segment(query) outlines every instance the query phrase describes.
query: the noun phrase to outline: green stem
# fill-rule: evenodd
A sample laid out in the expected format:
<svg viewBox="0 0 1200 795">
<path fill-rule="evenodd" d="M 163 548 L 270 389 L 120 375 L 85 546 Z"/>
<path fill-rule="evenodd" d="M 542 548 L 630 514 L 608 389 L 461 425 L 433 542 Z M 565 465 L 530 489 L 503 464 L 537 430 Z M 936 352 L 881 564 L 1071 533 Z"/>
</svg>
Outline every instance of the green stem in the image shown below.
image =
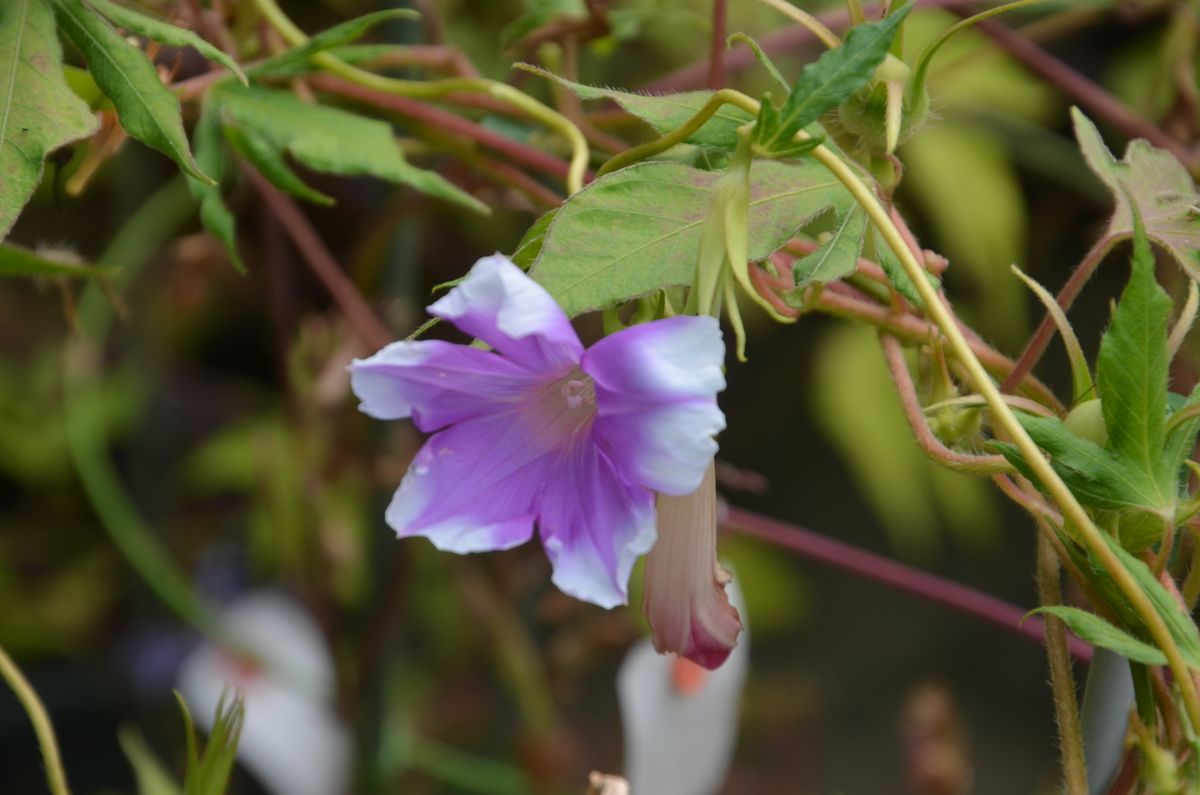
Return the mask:
<svg viewBox="0 0 1200 795">
<path fill-rule="evenodd" d="M 211 631 L 215 625 L 215 613 L 199 596 L 145 523 L 122 486 L 105 449 L 105 433 L 88 407 L 88 392 L 93 389 L 104 341 L 112 321 L 114 309 L 98 287 L 91 286 L 81 295 L 78 314 L 80 335 L 68 345 L 66 361 L 65 420 L 68 444 L 79 478 L 98 518 L 117 547 L 156 594 L 178 615 L 204 630 Z M 150 197 L 123 226 L 99 259 L 102 264 L 121 266 L 119 279 L 126 282 L 194 211 L 195 206 L 182 178 L 174 179 Z"/>
<path fill-rule="evenodd" d="M 1088 514 L 1017 419 L 983 366 L 975 356 L 947 306 L 926 279 L 924 271 L 885 209 L 855 171 L 824 145 L 819 145 L 811 154 L 838 178 L 864 209 L 900 262 L 920 296 L 928 314 L 944 335 L 950 348 L 987 402 L 993 414 L 993 421 L 1011 438 L 1032 471 L 1061 510 L 1065 520 L 1073 525 L 1090 553 L 1099 560 L 1144 622 L 1151 637 L 1166 656 L 1193 726 L 1200 727 L 1200 697 L 1187 665 L 1163 618 L 1108 545 Z"/>
<path fill-rule="evenodd" d="M 330 53 L 321 52 L 313 55 L 312 60 L 327 71 L 364 87 L 411 98 L 433 99 L 457 92 L 478 92 L 511 104 L 536 121 L 562 134 L 569 142 L 572 152 L 566 183 L 568 193 L 573 194 L 582 188 L 590 155 L 587 141 L 582 131 L 566 117 L 507 84 L 483 78 L 460 77 L 434 81 L 414 81 L 385 77 L 346 63 Z M 292 46 L 300 46 L 310 38 L 287 17 L 274 0 L 254 0 L 255 5 L 273 28 Z"/>
<path fill-rule="evenodd" d="M 1051 615 L 1047 615 L 1045 625 L 1047 654 L 1054 705 L 1060 740 L 1064 789 L 1067 795 L 1084 795 L 1088 793 L 1086 768 L 1079 711 L 1063 621 Z M 1037 576 L 1040 605 L 1045 606 L 1062 604 L 1059 561 L 1056 552 L 1045 533 L 1039 533 L 1037 544 Z"/>
<path fill-rule="evenodd" d="M 713 94 L 705 104 L 681 126 L 661 137 L 634 147 L 611 158 L 598 169 L 597 175 L 601 176 L 669 149 L 681 143 L 698 130 L 724 105 L 733 105 L 756 115 L 758 111 L 758 103 L 738 91 L 731 89 L 721 89 Z"/>
<path fill-rule="evenodd" d="M 62 764 L 61 756 L 52 724 L 43 704 L 35 691 L 5 650 L 0 646 L 0 674 L 11 688 L 29 717 L 43 755 L 48 787 L 52 795 L 70 795 L 70 791 Z"/>
</svg>

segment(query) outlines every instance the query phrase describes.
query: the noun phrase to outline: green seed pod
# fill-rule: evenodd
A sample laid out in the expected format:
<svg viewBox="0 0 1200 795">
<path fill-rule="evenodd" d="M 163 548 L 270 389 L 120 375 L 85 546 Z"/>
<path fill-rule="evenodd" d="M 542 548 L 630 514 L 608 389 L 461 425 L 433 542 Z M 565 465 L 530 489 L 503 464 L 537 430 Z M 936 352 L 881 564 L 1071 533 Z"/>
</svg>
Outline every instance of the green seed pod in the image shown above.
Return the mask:
<svg viewBox="0 0 1200 795">
<path fill-rule="evenodd" d="M 890 154 L 901 143 L 922 127 L 928 117 L 929 103 L 928 92 L 924 86 L 913 89 L 913 74 L 911 68 L 897 57 L 889 54 L 877 68 L 870 82 L 840 105 L 838 111 L 841 124 L 846 131 L 858 138 L 860 145 L 871 154 Z"/>
<path fill-rule="evenodd" d="M 1064 423 L 1068 429 L 1076 436 L 1093 442 L 1101 446 L 1106 445 L 1108 437 L 1100 399 L 1092 399 L 1083 402 L 1074 407 L 1067 416 Z"/>
</svg>

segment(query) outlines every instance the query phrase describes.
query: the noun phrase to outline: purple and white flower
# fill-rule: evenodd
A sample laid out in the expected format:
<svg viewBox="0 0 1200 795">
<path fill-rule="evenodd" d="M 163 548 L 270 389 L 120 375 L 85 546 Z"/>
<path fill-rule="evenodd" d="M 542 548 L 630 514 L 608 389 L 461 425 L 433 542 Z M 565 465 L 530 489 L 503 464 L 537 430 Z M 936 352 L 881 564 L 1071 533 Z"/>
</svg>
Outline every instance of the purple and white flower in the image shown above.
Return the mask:
<svg viewBox="0 0 1200 795">
<path fill-rule="evenodd" d="M 552 566 L 554 583 L 566 593 L 607 608 L 626 602 L 628 578 L 635 561 L 655 544 L 655 493 L 679 496 L 697 491 L 717 449 L 714 435 L 725 427 L 715 396 L 725 385 L 722 369 L 724 347 L 718 322 L 710 317 L 676 317 L 637 325 L 608 336 L 585 350 L 565 314 L 551 296 L 506 258 L 497 255 L 481 259 L 459 285 L 428 309 L 489 346 L 491 350 L 439 341 L 396 342 L 351 365 L 352 385 L 364 412 L 379 419 L 411 418 L 420 430 L 434 434 L 419 451 L 387 510 L 386 519 L 399 536 L 427 536 L 439 549 L 461 553 L 512 548 L 532 538 L 535 523 Z M 706 543 L 705 534 L 697 530 L 695 543 Z"/>
</svg>

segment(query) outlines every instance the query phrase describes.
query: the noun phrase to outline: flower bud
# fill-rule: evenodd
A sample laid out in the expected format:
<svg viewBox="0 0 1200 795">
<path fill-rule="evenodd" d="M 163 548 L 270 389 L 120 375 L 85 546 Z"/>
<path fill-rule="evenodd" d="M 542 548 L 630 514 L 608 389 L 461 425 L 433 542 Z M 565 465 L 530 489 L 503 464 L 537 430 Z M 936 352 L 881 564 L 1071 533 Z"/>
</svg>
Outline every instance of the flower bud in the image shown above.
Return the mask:
<svg viewBox="0 0 1200 795">
<path fill-rule="evenodd" d="M 1107 444 L 1108 437 L 1100 399 L 1097 398 L 1081 402 L 1070 411 L 1064 422 L 1065 426 L 1077 437 L 1089 440 L 1102 447 Z"/>
<path fill-rule="evenodd" d="M 928 92 L 924 85 L 914 86 L 912 68 L 890 53 L 877 68 L 869 83 L 841 104 L 838 109 L 839 118 L 844 129 L 857 138 L 862 148 L 873 154 L 891 154 L 897 146 L 922 127 L 928 116 L 929 106 Z"/>
</svg>

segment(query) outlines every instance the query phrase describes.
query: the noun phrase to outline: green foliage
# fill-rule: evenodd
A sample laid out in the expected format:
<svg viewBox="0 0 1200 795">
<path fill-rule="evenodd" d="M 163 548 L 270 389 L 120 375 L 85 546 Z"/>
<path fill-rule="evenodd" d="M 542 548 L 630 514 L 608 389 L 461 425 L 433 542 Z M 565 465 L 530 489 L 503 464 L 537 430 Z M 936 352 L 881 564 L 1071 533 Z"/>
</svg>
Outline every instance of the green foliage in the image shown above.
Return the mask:
<svg viewBox="0 0 1200 795">
<path fill-rule="evenodd" d="M 1097 387 L 1101 400 L 1109 442 L 1108 447 L 1127 470 L 1149 489 L 1152 499 L 1144 507 L 1166 511 L 1173 510 L 1178 468 L 1165 458 L 1168 364 L 1167 336 L 1171 302 L 1156 280 L 1153 256 L 1135 214 L 1134 218 L 1135 236 L 1131 275 L 1114 314 L 1111 325 L 1101 342 L 1097 366 Z"/>
<path fill-rule="evenodd" d="M 887 55 L 892 42 L 910 7 L 906 6 L 896 10 L 883 20 L 859 25 L 851 30 L 842 46 L 827 51 L 816 61 L 805 67 L 782 106 L 776 111 L 768 98 L 764 98 L 753 141 L 761 152 L 785 155 L 789 153 L 793 136 L 823 114 L 838 105 L 867 83 Z"/>
<path fill-rule="evenodd" d="M 527 35 L 548 24 L 561 18 L 576 19 L 586 18 L 588 12 L 584 0 L 525 0 L 526 12 L 504 28 L 500 36 L 503 47 L 508 48 Z"/>
<path fill-rule="evenodd" d="M 701 232 L 711 207 L 713 191 L 721 175 L 667 162 L 645 162 L 602 177 L 568 200 L 551 223 L 541 249 L 529 273 L 552 293 L 569 315 L 610 306 L 664 287 L 692 284 Z M 852 201 L 838 180 L 816 162 L 793 165 L 757 160 L 752 167 L 749 221 L 749 260 L 762 260 L 783 245 L 807 221 L 830 209 L 840 212 Z"/>
<path fill-rule="evenodd" d="M 257 78 L 270 77 L 274 78 L 289 77 L 311 71 L 311 58 L 318 53 L 350 44 L 360 38 L 375 25 L 397 19 L 417 19 L 420 15 L 410 9 L 388 9 L 363 15 L 339 24 L 312 36 L 307 41 L 280 54 L 267 59 L 249 69 L 248 73 Z"/>
<path fill-rule="evenodd" d="M 195 179 L 189 176 L 187 180 L 188 190 L 199 203 L 199 215 L 204 228 L 223 244 L 236 270 L 243 273 L 246 269 L 236 245 L 236 220 L 222 197 L 220 185 Z M 196 125 L 195 134 L 197 156 L 202 167 L 220 179 L 224 173 L 226 164 L 220 135 L 219 121 L 216 113 L 210 105 L 205 109 Z"/>
<path fill-rule="evenodd" d="M 53 15 L 42 0 L 8 0 L 0 5 L 0 176 L 0 241 L 5 237 L 39 183 L 46 154 L 92 133 L 98 125 L 87 104 L 72 92 L 63 75 L 61 48 L 55 33 Z M 0 272 L 8 272 L 1 264 Z"/>
<path fill-rule="evenodd" d="M 185 795 L 221 795 L 225 793 L 236 758 L 237 748 L 244 719 L 244 704 L 241 695 L 227 691 L 222 693 L 217 705 L 208 740 L 202 752 L 198 751 L 198 743 L 192 717 L 181 695 L 175 693 L 184 718 L 187 741 L 187 765 L 183 791 Z"/>
<path fill-rule="evenodd" d="M 147 745 L 140 732 L 124 727 L 119 733 L 119 742 L 134 771 L 136 778 L 138 795 L 182 795 L 181 789 Z"/>
<path fill-rule="evenodd" d="M 857 203 L 837 217 L 830 237 L 815 251 L 795 263 L 793 269 L 797 288 L 784 296 L 792 306 L 801 306 L 804 288 L 813 283 L 825 283 L 838 280 L 854 272 L 863 244 L 867 227 L 866 212 Z"/>
<path fill-rule="evenodd" d="M 195 49 L 208 59 L 220 64 L 246 83 L 246 75 L 235 61 L 222 51 L 191 31 L 164 22 L 108 0 L 87 0 L 88 5 L 96 10 L 114 24 L 140 36 L 170 46 L 180 48 L 190 47 Z"/>
<path fill-rule="evenodd" d="M 153 64 L 144 52 L 121 37 L 108 22 L 78 0 L 51 0 L 60 30 L 84 55 L 92 75 L 104 94 L 112 100 L 125 130 L 133 137 L 171 157 L 188 176 L 211 183 L 193 159 L 183 127 L 179 101 L 163 84 Z"/>
<path fill-rule="evenodd" d="M 388 124 L 332 107 L 309 105 L 291 93 L 259 87 L 244 87 L 226 80 L 212 89 L 210 97 L 225 124 L 247 130 L 280 155 L 285 152 L 313 170 L 350 176 L 369 175 L 408 186 L 433 196 L 451 201 L 485 214 L 489 212 L 488 207 L 459 189 L 435 172 L 419 169 L 408 163 L 397 145 Z"/>
<path fill-rule="evenodd" d="M 1167 661 L 1165 655 L 1158 648 L 1139 639 L 1090 612 L 1076 608 L 1059 605 L 1041 607 L 1034 610 L 1030 614 L 1050 614 L 1060 619 L 1078 636 L 1094 646 L 1107 649 L 1123 656 L 1132 661 L 1149 665 L 1165 665 Z"/>
<path fill-rule="evenodd" d="M 235 150 L 250 163 L 277 188 L 290 195 L 323 206 L 331 206 L 335 204 L 335 199 L 307 185 L 287 162 L 282 151 L 251 129 L 231 126 L 225 128 L 226 137 Z"/>
<path fill-rule="evenodd" d="M 78 278 L 95 278 L 111 275 L 114 269 L 101 267 L 80 262 L 76 257 L 64 253 L 44 250 L 35 252 L 12 244 L 0 244 L 0 277 L 11 276 L 56 276 Z"/>
<path fill-rule="evenodd" d="M 922 307 L 924 302 L 908 274 L 891 248 L 877 231 L 872 226 L 871 235 L 875 259 L 881 267 L 893 288 L 910 303 L 916 307 Z M 940 289 L 940 280 L 928 273 L 926 277 L 932 287 L 936 290 Z"/>
<path fill-rule="evenodd" d="M 1154 147 L 1142 139 L 1131 141 L 1122 160 L 1116 160 L 1106 146 L 1094 124 L 1077 108 L 1071 108 L 1076 136 L 1088 165 L 1112 192 L 1116 207 L 1107 231 L 1108 236 L 1124 236 L 1134 233 L 1135 211 L 1141 215 L 1147 237 L 1163 246 L 1193 279 L 1200 279 L 1200 216 L 1196 209 L 1200 196 L 1187 170 L 1171 153 Z"/>
<path fill-rule="evenodd" d="M 535 66 L 520 64 L 519 68 L 550 78 L 569 89 L 585 100 L 609 99 L 614 101 L 629 113 L 640 118 L 660 134 L 666 134 L 682 126 L 707 104 L 714 92 L 701 90 L 655 95 L 640 94 L 613 89 L 585 85 L 571 81 Z M 737 129 L 754 120 L 750 114 L 735 106 L 723 105 L 707 122 L 685 140 L 689 143 L 702 146 L 732 150 L 737 146 Z"/>
<path fill-rule="evenodd" d="M 510 258 L 515 264 L 527 271 L 533 264 L 540 253 L 550 226 L 560 211 L 556 208 L 541 215 L 522 237 Z"/>
</svg>

